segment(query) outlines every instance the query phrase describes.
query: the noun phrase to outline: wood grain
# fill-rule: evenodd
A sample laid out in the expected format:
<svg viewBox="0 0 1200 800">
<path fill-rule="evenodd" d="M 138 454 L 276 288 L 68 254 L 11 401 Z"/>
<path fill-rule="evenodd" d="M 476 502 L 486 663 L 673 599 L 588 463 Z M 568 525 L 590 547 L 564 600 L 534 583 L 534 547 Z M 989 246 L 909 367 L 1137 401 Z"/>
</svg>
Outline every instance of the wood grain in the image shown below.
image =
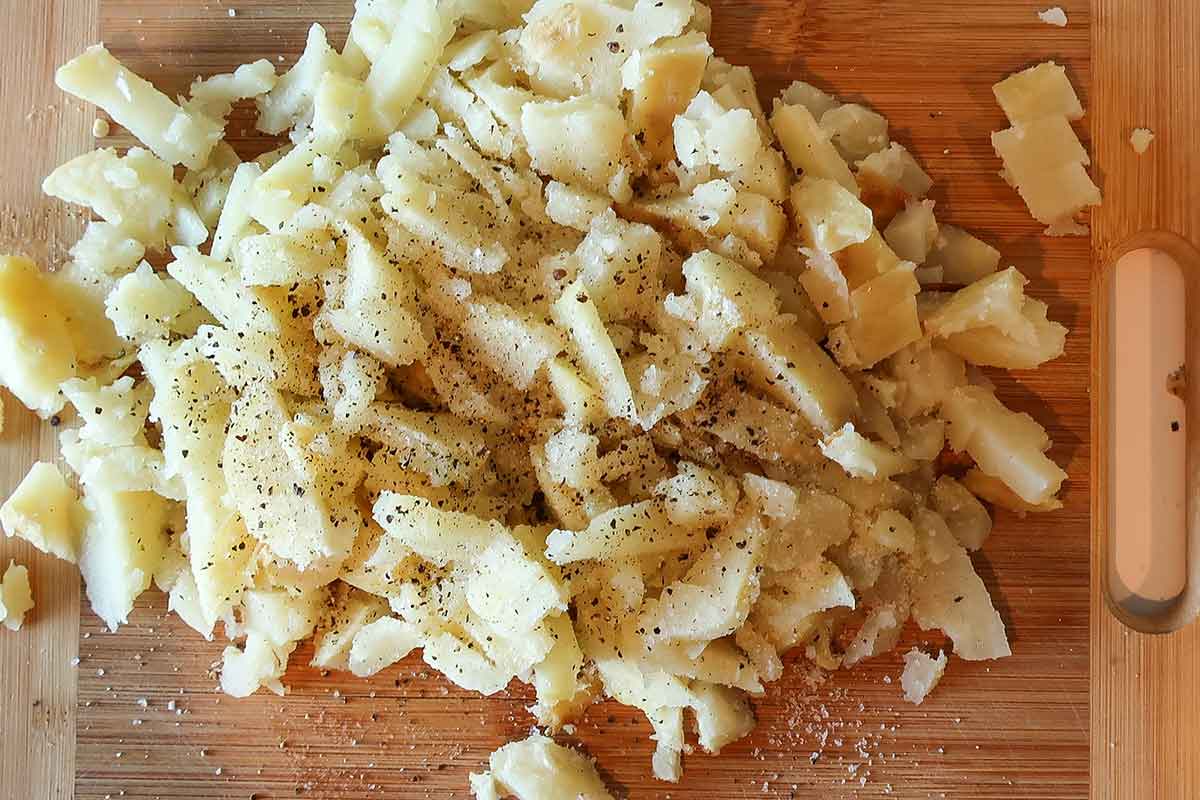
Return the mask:
<svg viewBox="0 0 1200 800">
<path fill-rule="evenodd" d="M 94 39 L 98 30 L 97 0 L 0 0 L 0 16 L 11 33 L 0 53 L 0 171 L 0 252 L 25 254 L 50 267 L 58 265 L 81 230 L 79 215 L 40 195 L 42 177 L 57 164 L 87 147 L 93 112 L 63 99 L 51 81 L 53 67 Z M 0 537 L 0 570 L 12 559 L 28 566 L 36 605 L 21 632 L 0 634 L 0 793 L 7 797 L 70 798 L 73 790 L 76 689 L 75 670 L 70 663 L 78 649 L 80 580 L 75 567 L 43 555 L 19 541 Z M 6 497 L 34 460 L 54 457 L 54 435 L 7 393 L 3 391 L 4 429 L 0 436 L 0 494 Z"/>
<path fill-rule="evenodd" d="M 1094 102 L 1091 112 L 1093 155 L 1106 201 L 1093 218 L 1094 293 L 1098 305 L 1093 319 L 1096 347 L 1093 354 L 1094 486 L 1093 509 L 1096 531 L 1092 560 L 1092 612 L 1091 625 L 1092 793 L 1095 798 L 1155 798 L 1184 800 L 1200 796 L 1200 732 L 1194 716 L 1200 701 L 1200 626 L 1194 623 L 1172 634 L 1156 635 L 1133 632 L 1117 619 L 1106 601 L 1109 478 L 1102 453 L 1107 444 L 1109 413 L 1104 384 L 1110 337 L 1108 307 L 1108 270 L 1130 246 L 1160 246 L 1175 255 L 1187 272 L 1187 300 L 1191 307 L 1186 355 L 1192 377 L 1186 401 L 1192 415 L 1200 405 L 1200 384 L 1195 379 L 1200 356 L 1200 268 L 1195 247 L 1200 247 L 1200 192 L 1194 179 L 1200 169 L 1200 102 L 1194 81 L 1200 73 L 1200 7 L 1189 0 L 1180 0 L 1136 5 L 1116 0 L 1097 0 L 1093 22 Z M 1200 602 L 1200 433 L 1189 419 L 1189 588 L 1171 621 L 1173 628 L 1193 617 Z M 1127 143 L 1135 127 L 1148 127 L 1156 133 L 1151 149 L 1140 158 Z"/>
<path fill-rule="evenodd" d="M 1038 23 L 1039 2 L 918 0 L 901 5 L 852 0 L 715 1 L 714 46 L 723 57 L 753 67 L 765 97 L 798 77 L 871 104 L 891 119 L 893 137 L 915 152 L 935 179 L 939 218 L 975 230 L 1032 278 L 1030 291 L 1049 302 L 1052 316 L 1072 327 L 1066 356 L 1040 371 L 999 380 L 1003 398 L 1046 422 L 1069 476 L 1062 512 L 1021 520 L 1003 512 L 977 563 L 1009 627 L 1015 656 L 993 664 L 953 661 L 938 691 L 918 709 L 900 701 L 898 657 L 883 657 L 819 684 L 798 664 L 755 705 L 761 722 L 754 736 L 716 757 L 687 756 L 683 784 L 668 787 L 649 778 L 650 731 L 634 712 L 609 704 L 593 707 L 572 738 L 596 757 L 613 787 L 630 798 L 870 797 L 1079 798 L 1088 794 L 1088 628 L 1090 284 L 1088 241 L 1043 238 L 1017 197 L 1001 180 L 987 134 L 1005 123 L 988 87 L 1009 72 L 1049 57 L 1066 64 L 1086 103 L 1091 87 L 1089 0 L 1063 2 L 1071 23 L 1063 30 Z M 131 625 L 112 636 L 85 610 L 80 650 L 76 795 L 92 799 L 124 791 L 127 798 L 308 797 L 466 797 L 466 773 L 482 765 L 491 749 L 530 730 L 529 694 L 522 686 L 488 700 L 457 690 L 413 658 L 365 683 L 293 666 L 286 700 L 263 694 L 239 702 L 219 695 L 209 669 L 224 645 L 205 642 L 165 615 L 161 598 L 147 594 Z M 351 2 L 319 2 L 245 1 L 102 0 L 100 34 L 117 55 L 167 89 L 179 91 L 193 78 L 260 57 L 295 59 L 310 19 L 325 22 L 335 41 L 344 34 Z M 232 121 L 232 140 L 245 153 L 257 149 L 248 116 Z M 940 643 L 939 638 L 910 630 L 904 642 Z M 5 464 L 5 480 L 14 480 L 26 463 Z"/>
</svg>

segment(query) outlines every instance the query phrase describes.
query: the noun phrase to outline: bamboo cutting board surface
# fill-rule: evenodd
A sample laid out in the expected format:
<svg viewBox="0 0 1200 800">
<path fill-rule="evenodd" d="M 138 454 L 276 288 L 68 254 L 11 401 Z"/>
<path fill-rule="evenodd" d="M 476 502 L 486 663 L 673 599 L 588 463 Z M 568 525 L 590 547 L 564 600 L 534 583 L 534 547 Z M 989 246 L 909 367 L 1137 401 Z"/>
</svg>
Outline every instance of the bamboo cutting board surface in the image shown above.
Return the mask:
<svg viewBox="0 0 1200 800">
<path fill-rule="evenodd" d="M 651 780 L 649 729 L 637 713 L 610 703 L 593 707 L 571 737 L 596 757 L 612 788 L 632 798 L 870 797 L 1079 798 L 1088 793 L 1090 241 L 1046 238 L 998 173 L 987 134 L 1006 125 L 989 86 L 1012 71 L 1051 57 L 1066 66 L 1086 106 L 1093 95 L 1089 1 L 1060 2 L 1071 20 L 1065 30 L 1044 25 L 1035 16 L 1044 3 L 1009 0 L 878 2 L 871 0 L 723 0 L 714 3 L 713 45 L 728 61 L 752 66 L 765 97 L 800 77 L 849 98 L 862 98 L 890 119 L 893 138 L 910 147 L 934 179 L 939 218 L 974 230 L 1031 278 L 1030 288 L 1071 331 L 1066 355 L 1037 372 L 999 380 L 1002 397 L 1045 422 L 1056 444 L 1051 455 L 1069 471 L 1062 512 L 1022 520 L 1002 512 L 977 564 L 1009 628 L 1014 656 L 994 663 L 952 661 L 938 690 L 919 708 L 901 701 L 899 657 L 883 657 L 822 681 L 795 663 L 756 705 L 760 724 L 752 737 L 729 747 L 720 757 L 686 756 L 683 783 L 674 787 Z M 241 701 L 219 695 L 210 669 L 224 644 L 205 642 L 165 613 L 162 597 L 148 593 L 128 627 L 109 635 L 89 610 L 79 613 L 75 572 L 8 540 L 0 540 L 0 556 L 31 565 L 37 607 L 24 631 L 0 636 L 1 796 L 20 797 L 130 798 L 467 797 L 467 771 L 478 770 L 495 747 L 529 733 L 528 694 L 522 687 L 486 700 L 447 684 L 414 657 L 368 681 L 310 671 L 305 647 L 293 657 L 286 699 L 263 693 Z M 36 185 L 51 166 L 88 146 L 91 114 L 52 89 L 53 66 L 100 38 L 131 67 L 174 94 L 194 78 L 262 57 L 294 61 L 310 20 L 324 23 L 335 42 L 343 39 L 352 3 L 269 0 L 0 0 L 11 34 L 0 60 L 3 187 L 0 197 L 0 245 L 61 263 L 65 235 L 78 221 L 38 198 Z M 0 436 L 0 492 L 12 489 L 35 455 L 52 456 L 52 438 L 6 399 L 6 428 Z M 230 140 L 246 154 L 258 151 L 249 116 L 234 116 Z M 913 631 L 902 644 L 940 643 L 937 637 Z"/>
</svg>

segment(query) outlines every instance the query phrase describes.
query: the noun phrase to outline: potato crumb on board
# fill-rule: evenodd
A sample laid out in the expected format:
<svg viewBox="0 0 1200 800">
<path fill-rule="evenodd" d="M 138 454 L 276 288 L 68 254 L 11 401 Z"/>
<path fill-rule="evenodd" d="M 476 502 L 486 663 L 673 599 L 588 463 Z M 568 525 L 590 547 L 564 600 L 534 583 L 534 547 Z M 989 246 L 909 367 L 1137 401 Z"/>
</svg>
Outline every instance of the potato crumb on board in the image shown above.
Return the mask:
<svg viewBox="0 0 1200 800">
<path fill-rule="evenodd" d="M 92 127 L 92 135 L 96 138 L 102 138 L 108 136 L 110 132 L 110 126 L 107 120 L 101 117 L 94 120 Z"/>
<path fill-rule="evenodd" d="M 1148 149 L 1155 136 L 1153 132 L 1146 128 L 1136 128 L 1132 133 L 1129 140 L 1132 147 L 1138 155 L 1144 154 Z"/>
<path fill-rule="evenodd" d="M 26 613 L 34 607 L 27 568 L 11 560 L 0 581 L 0 621 L 10 632 L 21 629 Z"/>
<path fill-rule="evenodd" d="M 915 647 L 904 655 L 905 666 L 901 678 L 905 701 L 920 705 L 941 679 L 948 660 L 941 650 L 936 658 L 930 656 Z"/>
<path fill-rule="evenodd" d="M 1061 7 L 1055 6 L 1038 12 L 1038 16 L 1041 21 L 1047 24 L 1059 27 L 1065 27 L 1068 23 L 1068 19 L 1066 13 Z"/>
</svg>

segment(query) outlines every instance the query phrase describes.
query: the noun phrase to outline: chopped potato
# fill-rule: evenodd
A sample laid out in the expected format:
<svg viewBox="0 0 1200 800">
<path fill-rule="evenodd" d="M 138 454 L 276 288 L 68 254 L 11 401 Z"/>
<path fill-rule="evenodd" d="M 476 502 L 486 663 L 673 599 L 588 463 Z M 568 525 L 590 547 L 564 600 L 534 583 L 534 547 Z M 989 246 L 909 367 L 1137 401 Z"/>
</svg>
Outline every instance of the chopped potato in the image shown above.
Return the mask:
<svg viewBox="0 0 1200 800">
<path fill-rule="evenodd" d="M 74 345 L 68 331 L 66 321 L 58 309 L 44 301 L 48 293 L 47 279 L 33 262 L 17 257 L 2 257 L 0 261 L 0 382 L 28 408 L 47 418 L 61 410 L 66 400 L 59 389 L 61 383 L 75 376 L 78 367 Z"/>
<path fill-rule="evenodd" d="M 970 560 L 993 530 L 988 504 L 1020 513 L 1056 510 L 1065 473 L 1050 459 L 1046 429 L 1002 405 L 980 367 L 1033 368 L 1063 353 L 1066 330 L 991 245 L 935 217 L 930 178 L 877 112 L 797 80 L 764 112 L 753 74 L 712 54 L 712 9 L 692 0 L 359 0 L 344 45 L 312 24 L 300 59 L 282 74 L 265 58 L 195 80 L 176 101 L 128 71 L 98 44 L 59 70 L 59 86 L 100 106 L 140 142 L 78 155 L 48 175 L 43 190 L 94 215 L 64 264 L 47 274 L 22 257 L 0 257 L 0 383 L 55 426 L 68 475 L 39 462 L 0 508 L 4 531 L 79 565 L 93 611 L 115 631 L 153 580 L 182 621 L 208 640 L 225 623 L 219 685 L 231 697 L 284 692 L 289 660 L 312 638 L 311 666 L 371 677 L 419 650 L 425 663 L 461 688 L 490 696 L 529 682 L 531 716 L 557 732 L 605 696 L 640 710 L 652 728 L 654 777 L 679 781 L 691 713 L 700 750 L 715 754 L 754 728 L 748 695 L 762 695 L 794 657 L 834 670 L 894 649 L 909 620 L 947 634 L 961 659 L 1008 656 L 1005 627 Z M 1013 127 L 992 137 L 1008 178 L 1053 234 L 1079 232 L 1082 208 L 1100 199 L 1071 123 L 1083 112 L 1063 69 L 1047 63 L 994 87 Z M 500 749 L 470 785 L 479 798 L 610 798 L 589 760 L 536 735 Z M 253 104 L 272 148 L 244 164 L 223 128 L 234 107 Z M 911 651 L 901 681 L 910 700 L 923 700 L 948 662 Z M 13 628 L 29 605 L 21 567 L 6 576 L 0 615 Z"/>
<path fill-rule="evenodd" d="M 56 72 L 55 81 L 61 89 L 102 108 L 114 120 L 128 130 L 169 164 L 182 163 L 189 168 L 198 168 L 203 165 L 212 149 L 223 136 L 222 114 L 212 115 L 178 107 L 171 99 L 122 65 L 100 44 L 91 47 Z"/>
<path fill-rule="evenodd" d="M 1026 503 L 1036 506 L 1053 500 L 1067 474 L 1044 454 L 1051 442 L 1043 427 L 1027 414 L 1014 412 L 1005 407 L 992 393 L 980 387 L 960 387 L 950 394 L 942 412 L 949 425 L 949 442 L 954 449 L 969 453 L 983 472 L 1001 481 Z"/>
<path fill-rule="evenodd" d="M 27 568 L 10 560 L 9 564 L 0 580 L 0 620 L 9 631 L 18 631 L 22 626 L 25 616 L 34 606 Z"/>
<path fill-rule="evenodd" d="M 511 743 L 492 753 L 489 760 L 490 772 L 471 775 L 471 788 L 477 800 L 493 800 L 510 795 L 522 800 L 557 800 L 570 797 L 579 800 L 611 800 L 612 796 L 605 788 L 592 762 L 577 751 L 558 745 L 545 736 L 534 735 L 522 741 Z"/>
<path fill-rule="evenodd" d="M 945 654 L 939 650 L 937 658 L 930 657 L 915 647 L 904 655 L 905 666 L 901 678 L 901 683 L 906 701 L 920 705 L 940 680 L 944 672 L 947 662 Z"/>
<path fill-rule="evenodd" d="M 37 462 L 14 491 L 0 508 L 0 521 L 7 536 L 16 536 L 29 542 L 40 550 L 73 563 L 77 561 L 84 518 L 84 512 L 76 492 L 70 487 L 57 467 L 47 462 Z"/>
</svg>

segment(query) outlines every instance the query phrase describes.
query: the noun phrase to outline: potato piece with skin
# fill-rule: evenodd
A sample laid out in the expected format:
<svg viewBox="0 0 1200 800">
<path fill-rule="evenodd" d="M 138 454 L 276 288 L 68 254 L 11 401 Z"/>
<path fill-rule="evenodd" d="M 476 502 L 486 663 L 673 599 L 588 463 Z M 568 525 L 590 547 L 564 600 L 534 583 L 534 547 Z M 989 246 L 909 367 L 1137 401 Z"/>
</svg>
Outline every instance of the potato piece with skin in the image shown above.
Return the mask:
<svg viewBox="0 0 1200 800">
<path fill-rule="evenodd" d="M 623 178 L 625 124 L 620 112 L 596 99 L 582 97 L 566 101 L 531 102 L 524 105 L 521 114 L 521 130 L 525 138 L 534 169 L 564 183 L 578 184 L 621 201 L 627 201 L 630 196 L 627 174 Z"/>
<path fill-rule="evenodd" d="M 593 385 L 600 387 L 607 413 L 610 417 L 623 418 L 635 423 L 638 419 L 636 405 L 631 388 L 622 363 L 593 301 L 581 282 L 577 280 L 565 288 L 552 307 L 552 313 L 557 324 L 568 331 L 578 350 L 581 364 Z"/>
<path fill-rule="evenodd" d="M 874 229 L 871 210 L 860 202 L 855 195 L 831 180 L 806 175 L 792 188 L 791 195 L 792 214 L 803 242 L 817 250 L 828 253 L 835 253 L 849 246 L 866 241 Z"/>
<path fill-rule="evenodd" d="M 7 537 L 15 536 L 29 542 L 41 551 L 73 563 L 77 560 L 81 535 L 84 523 L 84 511 L 76 493 L 67 483 L 59 469 L 51 463 L 37 461 L 0 509 L 0 522 Z"/>
<path fill-rule="evenodd" d="M 914 462 L 901 454 L 882 445 L 868 440 L 856 431 L 852 423 L 847 423 L 839 431 L 820 442 L 821 452 L 837 463 L 852 477 L 868 480 L 884 480 L 912 470 L 916 466 Z"/>
<path fill-rule="evenodd" d="M 761 390 L 785 406 L 802 414 L 818 430 L 830 434 L 846 423 L 857 411 L 857 397 L 852 385 L 823 350 L 784 316 L 770 326 L 743 332 L 734 349 L 747 370 L 751 381 Z"/>
<path fill-rule="evenodd" d="M 208 231 L 185 190 L 175 181 L 170 165 L 143 149 L 134 147 L 119 157 L 114 149 L 98 149 L 77 157 L 58 167 L 42 183 L 42 192 L 66 202 L 90 208 L 93 212 L 151 250 L 162 251 L 167 244 L 198 245 L 208 239 Z"/>
<path fill-rule="evenodd" d="M 980 387 L 970 386 L 955 389 L 943 405 L 941 416 L 950 424 L 949 442 L 955 450 L 968 452 L 983 472 L 1001 481 L 1026 503 L 1036 506 L 1053 500 L 1067 474 L 1044 454 L 1050 443 L 1044 428 L 1027 414 L 1014 412 L 1005 407 L 992 393 Z"/>
<path fill-rule="evenodd" d="M 976 573 L 965 549 L 956 546 L 947 559 L 938 564 L 927 562 L 913 584 L 913 617 L 924 630 L 938 628 L 945 632 L 954 643 L 956 655 L 968 660 L 981 660 L 1005 657 L 1011 654 L 1003 622 L 993 606 L 985 586 Z"/>
<path fill-rule="evenodd" d="M 536 735 L 522 741 L 508 744 L 493 753 L 489 760 L 490 772 L 470 775 L 471 788 L 477 800 L 497 800 L 501 797 L 511 795 L 521 800 L 561 800 L 568 797 L 580 800 L 612 800 L 612 795 L 607 791 L 592 762 L 577 751 L 556 744 L 547 737 Z"/>
<path fill-rule="evenodd" d="M 0 382 L 27 407 L 46 419 L 61 410 L 66 400 L 58 389 L 61 383 L 75 376 L 78 368 L 75 349 L 62 313 L 44 300 L 49 293 L 47 279 L 33 262 L 22 257 L 0 257 Z"/>
<path fill-rule="evenodd" d="M 94 612 L 114 631 L 128 620 L 136 598 L 148 587 L 167 547 L 166 529 L 168 509 L 167 500 L 148 492 L 117 492 L 98 484 L 86 487 L 83 501 L 87 522 L 83 534 L 79 556 L 79 567 L 85 583 L 87 596 Z"/>
<path fill-rule="evenodd" d="M 180 108 L 168 97 L 118 62 L 102 45 L 93 45 L 82 54 L 58 69 L 55 75 L 55 83 L 66 92 L 99 106 L 114 120 L 131 132 L 168 164 L 181 164 L 196 170 L 205 164 L 212 149 L 223 136 L 221 121 L 205 114 Z"/>
<path fill-rule="evenodd" d="M 805 178 L 829 180 L 837 184 L 848 193 L 858 198 L 860 190 L 848 166 L 810 111 L 802 105 L 777 104 L 771 118 L 770 123 L 793 169 L 804 174 Z"/>
<path fill-rule="evenodd" d="M 9 631 L 18 631 L 22 626 L 25 616 L 34 606 L 27 568 L 11 560 L 0 581 L 0 621 Z"/>
</svg>

